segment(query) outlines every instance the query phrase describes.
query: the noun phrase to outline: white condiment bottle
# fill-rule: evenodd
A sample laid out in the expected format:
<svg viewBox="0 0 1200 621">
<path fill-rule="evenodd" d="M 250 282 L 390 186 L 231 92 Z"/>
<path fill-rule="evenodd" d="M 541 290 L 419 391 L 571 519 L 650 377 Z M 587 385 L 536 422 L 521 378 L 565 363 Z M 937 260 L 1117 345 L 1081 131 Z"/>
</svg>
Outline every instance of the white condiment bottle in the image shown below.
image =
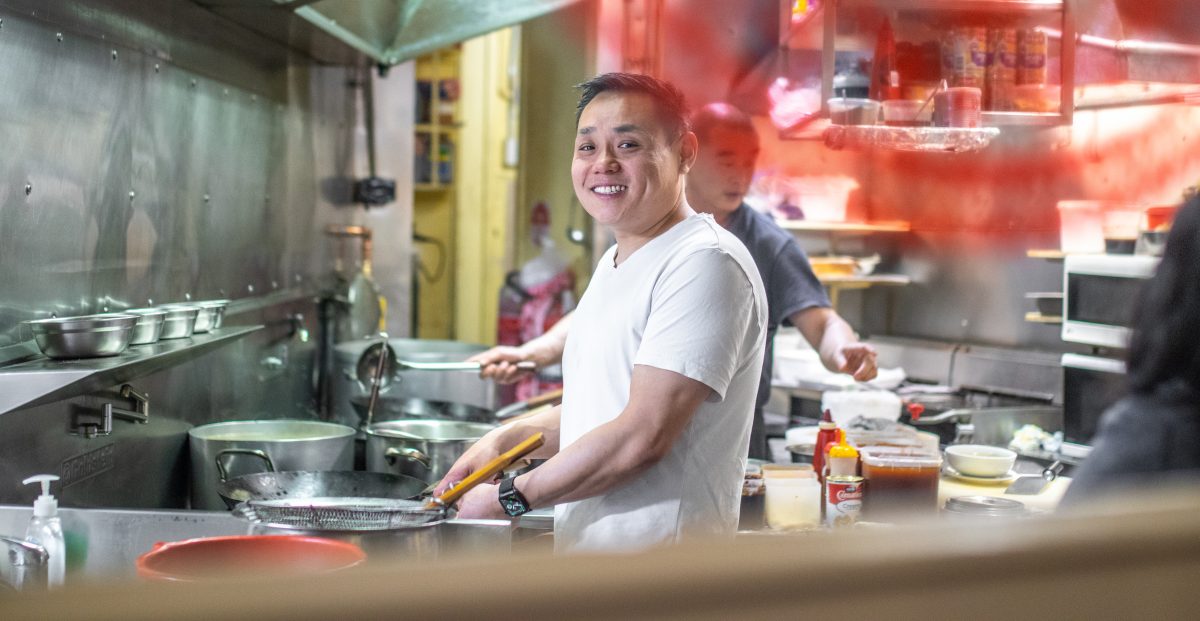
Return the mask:
<svg viewBox="0 0 1200 621">
<path fill-rule="evenodd" d="M 34 512 L 25 534 L 25 539 L 43 547 L 48 554 L 47 580 L 50 587 L 62 586 L 65 576 L 65 542 L 60 518 L 57 513 L 58 502 L 50 493 L 50 482 L 60 480 L 56 475 L 36 475 L 23 480 L 24 485 L 40 483 L 42 487 L 42 494 L 35 500 L 33 508 Z"/>
</svg>

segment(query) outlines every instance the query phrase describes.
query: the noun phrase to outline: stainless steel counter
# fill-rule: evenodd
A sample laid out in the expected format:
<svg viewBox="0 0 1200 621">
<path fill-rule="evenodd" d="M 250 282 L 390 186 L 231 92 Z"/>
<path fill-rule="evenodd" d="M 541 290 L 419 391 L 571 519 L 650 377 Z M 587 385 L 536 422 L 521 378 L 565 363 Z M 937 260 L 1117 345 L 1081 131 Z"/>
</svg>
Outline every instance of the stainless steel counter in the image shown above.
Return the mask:
<svg viewBox="0 0 1200 621">
<path fill-rule="evenodd" d="M 152 549 L 155 543 L 214 536 L 244 535 L 252 532 L 249 523 L 226 512 L 162 510 L 78 509 L 60 508 L 67 548 L 67 583 L 99 579 L 127 579 L 136 576 L 135 562 L 139 556 Z M 507 520 L 450 520 L 435 527 L 438 531 L 436 545 L 419 553 L 422 562 L 445 555 L 474 554 L 496 556 L 510 553 L 513 527 Z M 349 538 L 367 552 L 369 560 L 392 560 L 409 549 L 396 545 L 399 535 L 381 532 Z M 31 507 L 0 505 L 0 535 L 22 537 L 32 513 Z"/>
</svg>

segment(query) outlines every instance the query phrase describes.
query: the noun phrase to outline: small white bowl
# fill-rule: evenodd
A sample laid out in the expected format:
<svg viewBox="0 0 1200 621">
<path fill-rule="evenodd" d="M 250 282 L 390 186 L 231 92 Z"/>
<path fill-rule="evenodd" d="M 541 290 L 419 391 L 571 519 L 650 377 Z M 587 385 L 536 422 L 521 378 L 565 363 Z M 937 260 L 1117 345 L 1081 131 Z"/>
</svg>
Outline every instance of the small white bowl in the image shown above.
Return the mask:
<svg viewBox="0 0 1200 621">
<path fill-rule="evenodd" d="M 978 477 L 1002 477 L 1008 474 L 1014 466 L 1017 455 L 1014 451 L 998 447 L 983 445 L 956 445 L 945 448 L 945 456 L 949 466 L 961 474 Z"/>
</svg>

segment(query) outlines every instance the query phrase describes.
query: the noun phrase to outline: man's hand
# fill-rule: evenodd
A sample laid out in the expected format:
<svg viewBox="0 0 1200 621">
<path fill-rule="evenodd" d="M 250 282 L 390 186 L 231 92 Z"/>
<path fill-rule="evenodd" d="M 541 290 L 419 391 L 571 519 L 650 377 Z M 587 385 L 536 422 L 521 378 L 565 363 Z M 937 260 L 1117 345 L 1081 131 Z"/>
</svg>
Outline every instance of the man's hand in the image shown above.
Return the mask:
<svg viewBox="0 0 1200 621">
<path fill-rule="evenodd" d="M 439 497 L 452 484 L 459 482 L 501 454 L 501 450 L 497 448 L 496 430 L 486 435 L 469 448 L 452 466 L 435 488 L 434 495 Z"/>
<path fill-rule="evenodd" d="M 792 324 L 797 327 L 808 342 L 819 354 L 824 366 L 831 372 L 851 374 L 856 381 L 869 381 L 877 376 L 877 355 L 874 349 L 869 345 L 859 342 L 853 330 L 833 309 L 822 307 L 811 307 L 796 313 L 790 317 Z"/>
<path fill-rule="evenodd" d="M 873 379 L 877 376 L 877 352 L 869 345 L 858 342 L 854 342 L 841 347 L 835 355 L 835 361 L 840 372 L 852 375 L 856 381 L 863 382 Z"/>
<path fill-rule="evenodd" d="M 485 378 L 491 378 L 502 384 L 511 384 L 535 372 L 530 370 L 518 369 L 516 365 L 520 362 L 532 361 L 536 363 L 523 347 L 503 346 L 497 346 L 468 358 L 467 362 L 477 362 L 481 364 L 480 377 Z"/>
<path fill-rule="evenodd" d="M 545 437 L 543 446 L 526 455 L 526 459 L 548 459 L 558 451 L 561 406 L 554 406 L 548 410 L 517 422 L 512 422 L 491 431 L 469 448 L 455 463 L 436 486 L 434 493 L 439 496 L 452 484 L 462 480 L 500 455 L 536 433 L 543 433 Z"/>
<path fill-rule="evenodd" d="M 499 485 L 485 483 L 477 486 L 465 494 L 457 503 L 458 512 L 457 517 L 464 519 L 513 519 L 504 512 L 498 498 Z"/>
</svg>

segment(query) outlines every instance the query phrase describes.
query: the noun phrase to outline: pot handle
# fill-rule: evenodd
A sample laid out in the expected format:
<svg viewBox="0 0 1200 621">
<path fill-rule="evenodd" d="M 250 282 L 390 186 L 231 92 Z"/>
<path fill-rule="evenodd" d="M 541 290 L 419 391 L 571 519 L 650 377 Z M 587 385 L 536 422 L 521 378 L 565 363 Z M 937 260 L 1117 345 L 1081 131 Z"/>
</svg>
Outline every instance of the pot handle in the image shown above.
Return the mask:
<svg viewBox="0 0 1200 621">
<path fill-rule="evenodd" d="M 400 458 L 410 461 L 414 461 L 420 464 L 427 469 L 431 467 L 431 460 L 429 456 L 417 449 L 413 448 L 405 448 L 389 447 L 384 451 L 384 456 L 390 465 L 394 465 L 397 459 Z"/>
<path fill-rule="evenodd" d="M 251 455 L 259 458 L 265 462 L 267 467 L 267 472 L 275 472 L 275 468 L 273 463 L 268 454 L 261 450 L 251 449 L 230 448 L 222 450 L 216 454 L 215 460 L 221 482 L 225 482 L 228 478 L 228 474 L 226 466 L 222 458 L 229 454 L 238 454 Z"/>
</svg>

